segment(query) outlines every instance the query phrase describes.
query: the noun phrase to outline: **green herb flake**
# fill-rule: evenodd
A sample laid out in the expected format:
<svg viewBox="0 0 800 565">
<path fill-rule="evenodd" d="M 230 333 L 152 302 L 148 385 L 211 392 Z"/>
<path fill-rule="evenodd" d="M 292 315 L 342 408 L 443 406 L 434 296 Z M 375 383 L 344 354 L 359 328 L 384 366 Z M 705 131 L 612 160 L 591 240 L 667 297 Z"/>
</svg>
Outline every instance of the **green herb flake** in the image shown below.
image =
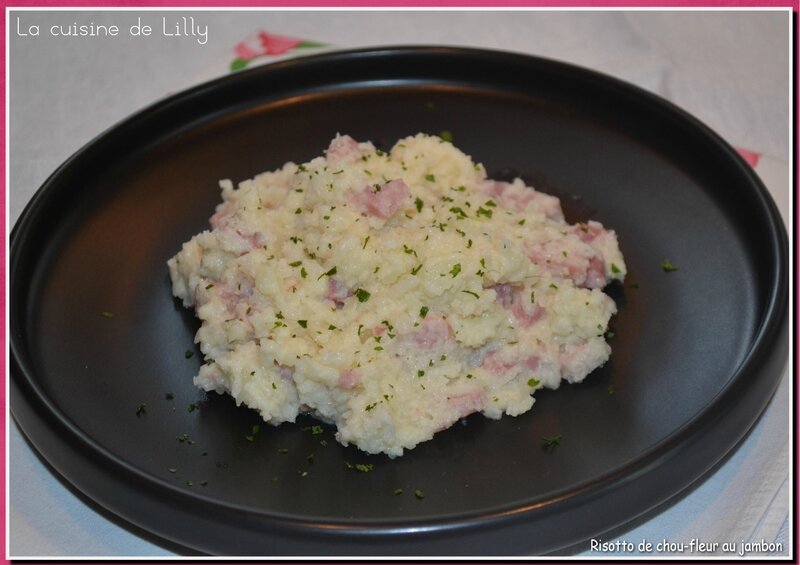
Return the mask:
<svg viewBox="0 0 800 565">
<path fill-rule="evenodd" d="M 417 376 L 419 377 L 423 377 L 425 375 L 425 371 L 423 370 L 418 370 L 417 372 Z"/>
<path fill-rule="evenodd" d="M 372 403 L 370 404 L 365 406 L 365 411 L 370 411 L 376 407 L 377 403 Z"/>
<path fill-rule="evenodd" d="M 301 214 L 302 213 L 302 209 L 301 208 L 297 208 L 294 213 L 297 215 Z"/>
<path fill-rule="evenodd" d="M 188 359 L 194 356 L 194 352 L 190 350 L 186 350 L 184 354 L 185 358 Z"/>
<path fill-rule="evenodd" d="M 453 267 L 449 273 L 454 279 L 461 271 L 461 267 L 460 263 L 456 263 Z"/>
<path fill-rule="evenodd" d="M 617 265 L 612 262 L 610 266 L 610 269 L 612 273 L 617 274 L 621 272 L 621 271 Z"/>
<path fill-rule="evenodd" d="M 492 210 L 481 207 L 479 207 L 476 212 L 476 216 L 484 216 L 489 219 L 491 219 L 493 214 Z"/>
<path fill-rule="evenodd" d="M 276 451 L 280 454 L 288 454 L 289 450 L 288 448 L 280 448 Z"/>
<path fill-rule="evenodd" d="M 667 259 L 664 259 L 661 263 L 661 265 L 662 269 L 666 272 L 670 272 L 677 271 L 678 267 Z"/>
<path fill-rule="evenodd" d="M 307 320 L 298 320 L 298 324 L 303 328 L 307 328 L 308 322 Z"/>
<path fill-rule="evenodd" d="M 560 434 L 555 436 L 547 437 L 541 437 L 541 445 L 544 450 L 552 453 L 556 447 L 560 445 L 562 437 Z"/>
<path fill-rule="evenodd" d="M 113 318 L 114 314 L 112 312 L 108 311 L 102 311 L 100 315 L 106 318 Z"/>
<path fill-rule="evenodd" d="M 363 473 L 370 472 L 374 469 L 374 464 L 355 464 L 353 467 L 358 471 Z"/>
<path fill-rule="evenodd" d="M 610 384 L 609 383 L 607 390 L 609 395 L 614 395 L 615 393 L 615 388 L 613 384 L 614 383 Z"/>
<path fill-rule="evenodd" d="M 467 217 L 466 213 L 459 207 L 451 207 L 449 211 L 457 215 L 459 219 L 463 219 Z"/>
<path fill-rule="evenodd" d="M 403 490 L 402 488 L 398 488 L 394 490 L 393 493 L 395 496 L 403 494 Z"/>
<path fill-rule="evenodd" d="M 425 495 L 423 491 L 419 489 L 416 489 L 414 493 L 416 498 L 421 500 L 425 498 Z"/>
<path fill-rule="evenodd" d="M 531 303 L 535 303 L 535 291 L 532 291 L 530 297 L 530 301 Z"/>
<path fill-rule="evenodd" d="M 532 388 L 536 388 L 537 387 L 541 384 L 539 380 L 534 378 L 532 378 L 527 381 L 528 386 Z"/>
<path fill-rule="evenodd" d="M 174 397 L 173 393 L 169 392 L 167 394 L 166 392 L 165 398 L 166 400 L 170 400 L 170 401 L 174 399 Z"/>
<path fill-rule="evenodd" d="M 300 274 L 303 279 L 305 279 L 306 278 L 308 273 L 307 272 L 305 268 L 306 267 L 301 267 Z"/>
<path fill-rule="evenodd" d="M 427 315 L 429 311 L 429 308 L 426 306 L 421 307 L 421 308 L 419 313 L 420 317 L 424 319 Z"/>
<path fill-rule="evenodd" d="M 170 468 L 168 469 L 169 473 L 175 474 L 177 471 L 177 469 L 175 468 Z"/>
<path fill-rule="evenodd" d="M 526 220 L 524 218 L 522 219 L 517 222 L 518 224 L 518 225 L 522 226 L 524 225 Z"/>
<path fill-rule="evenodd" d="M 425 175 L 425 180 L 426 180 L 430 182 L 436 182 L 435 175 L 433 174 L 429 174 Z"/>
<path fill-rule="evenodd" d="M 146 404 L 142 403 L 137 406 L 136 411 L 135 413 L 137 417 L 139 417 L 145 414 L 146 414 Z"/>
<path fill-rule="evenodd" d="M 187 409 L 189 413 L 194 412 L 194 411 L 199 409 L 199 405 L 196 403 L 190 403 Z"/>
<path fill-rule="evenodd" d="M 422 267 L 424 265 L 420 264 L 419 265 L 411 270 L 411 275 L 416 276 Z"/>
<path fill-rule="evenodd" d="M 418 197 L 416 197 L 414 203 L 415 201 L 415 206 L 418 213 L 420 213 L 423 207 L 423 201 Z"/>
<path fill-rule="evenodd" d="M 475 292 L 467 290 L 462 290 L 462 292 L 473 296 L 477 299 L 481 298 L 479 296 L 479 295 Z"/>
<path fill-rule="evenodd" d="M 320 280 L 322 277 L 327 276 L 333 276 L 337 274 L 337 268 L 335 265 L 334 267 L 319 276 L 317 280 Z"/>
<path fill-rule="evenodd" d="M 358 288 L 354 293 L 359 302 L 362 303 L 368 301 L 371 295 L 368 291 L 364 290 L 365 289 Z"/>
<path fill-rule="evenodd" d="M 486 201 L 484 205 L 488 207 L 495 207 L 497 206 L 495 202 L 494 201 L 490 199 L 491 200 Z"/>
</svg>

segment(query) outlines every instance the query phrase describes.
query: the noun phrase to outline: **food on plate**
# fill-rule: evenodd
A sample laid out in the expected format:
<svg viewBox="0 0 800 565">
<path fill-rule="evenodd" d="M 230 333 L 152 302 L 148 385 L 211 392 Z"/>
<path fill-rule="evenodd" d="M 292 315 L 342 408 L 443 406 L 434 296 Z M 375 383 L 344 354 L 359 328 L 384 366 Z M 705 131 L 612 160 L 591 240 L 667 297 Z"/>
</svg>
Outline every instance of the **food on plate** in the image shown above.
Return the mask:
<svg viewBox="0 0 800 565">
<path fill-rule="evenodd" d="M 290 163 L 235 186 L 229 179 L 220 182 L 223 200 L 210 220 L 211 229 L 194 236 L 168 263 L 174 292 L 203 322 L 196 336 L 206 361 L 193 381 L 202 389 L 226 394 L 255 410 L 269 423 L 291 422 L 304 411 L 337 426 L 337 440 L 369 452 L 398 456 L 475 411 L 491 418 L 520 415 L 533 407 L 535 391 L 581 381 L 609 358 L 610 348 L 604 336 L 617 306 L 602 290 L 610 281 L 623 279 L 627 270 L 614 232 L 593 221 L 571 225 L 565 222 L 559 200 L 529 187 L 520 179 L 509 182 L 488 179 L 484 168 L 441 137 L 420 134 L 400 140 L 387 152 L 338 134 L 323 155 L 303 164 Z"/>
</svg>

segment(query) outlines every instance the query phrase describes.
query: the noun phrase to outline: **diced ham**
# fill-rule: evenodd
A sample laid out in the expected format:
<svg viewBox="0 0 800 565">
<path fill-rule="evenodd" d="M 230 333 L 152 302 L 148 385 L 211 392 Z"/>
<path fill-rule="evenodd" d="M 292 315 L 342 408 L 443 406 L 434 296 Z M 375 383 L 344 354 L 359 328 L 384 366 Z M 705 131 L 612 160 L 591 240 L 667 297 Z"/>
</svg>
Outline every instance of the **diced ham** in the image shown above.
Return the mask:
<svg viewBox="0 0 800 565">
<path fill-rule="evenodd" d="M 595 221 L 589 221 L 585 223 L 580 223 L 570 226 L 569 231 L 579 237 L 584 243 L 590 243 L 596 239 L 600 235 L 607 233 L 603 225 Z"/>
<path fill-rule="evenodd" d="M 605 266 L 605 262 L 601 256 L 594 256 L 589 261 L 589 266 L 586 272 L 586 279 L 584 285 L 586 288 L 595 289 L 601 289 L 606 286 L 607 282 Z"/>
<path fill-rule="evenodd" d="M 237 207 L 235 203 L 231 201 L 224 201 L 216 207 L 215 213 L 211 217 L 209 221 L 212 228 L 215 229 L 222 227 L 227 221 L 236 211 Z"/>
<path fill-rule="evenodd" d="M 505 309 L 509 309 L 521 328 L 528 328 L 544 316 L 544 309 L 536 303 L 532 303 L 529 297 L 526 298 L 520 288 L 516 288 L 509 284 L 504 283 L 492 286 L 497 296 L 497 300 Z"/>
<path fill-rule="evenodd" d="M 383 219 L 388 219 L 403 207 L 410 195 L 410 191 L 402 179 L 394 179 L 382 185 L 367 187 L 355 193 L 351 196 L 351 200 L 363 214 L 377 217 Z"/>
<path fill-rule="evenodd" d="M 456 419 L 465 417 L 471 414 L 479 411 L 484 408 L 486 400 L 486 391 L 481 388 L 475 388 L 468 392 L 447 398 L 447 405 L 456 411 Z"/>
<path fill-rule="evenodd" d="M 530 208 L 542 212 L 548 218 L 554 220 L 563 220 L 563 213 L 559 199 L 553 196 L 539 192 L 532 188 L 526 186 L 519 181 L 512 183 L 494 180 L 486 180 L 483 187 L 487 194 L 495 199 L 497 204 L 503 208 L 515 212 L 523 212 Z"/>
<path fill-rule="evenodd" d="M 570 243 L 569 239 L 576 236 L 570 235 L 562 240 L 552 240 L 543 244 L 535 243 L 530 243 L 525 246 L 525 252 L 531 261 L 547 271 L 557 278 L 570 279 L 579 287 L 588 288 L 601 288 L 605 286 L 606 282 L 604 261 L 600 253 L 589 245 L 574 239 Z"/>
<path fill-rule="evenodd" d="M 517 372 L 518 369 L 523 369 L 527 371 L 534 371 L 538 369 L 540 364 L 540 358 L 535 355 L 531 355 L 523 357 L 519 355 L 503 356 L 500 349 L 488 353 L 480 367 L 495 375 L 502 376 L 511 372 Z"/>
<path fill-rule="evenodd" d="M 342 308 L 346 299 L 353 295 L 352 293 L 342 282 L 335 278 L 329 276 L 327 289 L 324 297 L 329 300 L 333 301 L 337 308 Z"/>
<path fill-rule="evenodd" d="M 279 377 L 285 382 L 294 384 L 294 376 L 295 368 L 288 366 L 279 364 L 276 359 L 272 362 L 279 367 Z"/>
<path fill-rule="evenodd" d="M 360 158 L 362 154 L 357 142 L 348 135 L 337 135 L 331 142 L 326 152 L 326 156 L 329 162 L 334 163 L 334 162 L 351 163 Z"/>
<path fill-rule="evenodd" d="M 360 385 L 361 381 L 361 376 L 358 372 L 353 369 L 346 369 L 341 371 L 339 376 L 338 383 L 338 387 L 345 389 L 352 389 Z"/>
<path fill-rule="evenodd" d="M 403 336 L 403 340 L 407 341 L 411 344 L 420 352 L 429 353 L 443 349 L 453 340 L 454 336 L 452 329 L 443 314 L 436 312 L 431 312 L 424 320 L 419 330 L 410 333 Z"/>
</svg>

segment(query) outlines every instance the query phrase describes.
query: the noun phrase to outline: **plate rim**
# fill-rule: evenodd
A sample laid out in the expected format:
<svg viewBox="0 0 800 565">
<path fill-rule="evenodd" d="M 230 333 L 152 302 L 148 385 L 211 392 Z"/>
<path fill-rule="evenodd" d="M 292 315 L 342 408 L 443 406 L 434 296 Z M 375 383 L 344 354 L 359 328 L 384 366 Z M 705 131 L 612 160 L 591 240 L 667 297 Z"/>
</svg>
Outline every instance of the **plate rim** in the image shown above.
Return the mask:
<svg viewBox="0 0 800 565">
<path fill-rule="evenodd" d="M 198 504 L 207 504 L 234 512 L 256 513 L 262 521 L 274 522 L 277 526 L 319 533 L 320 528 L 334 526 L 333 535 L 383 536 L 421 531 L 440 533 L 522 520 L 532 512 L 550 512 L 555 505 L 566 502 L 576 504 L 588 493 L 600 490 L 618 490 L 648 471 L 661 459 L 675 457 L 686 441 L 736 403 L 742 388 L 749 384 L 743 375 L 755 373 L 784 331 L 788 298 L 788 240 L 783 222 L 771 196 L 759 178 L 728 143 L 696 118 L 670 102 L 641 88 L 605 74 L 568 63 L 520 53 L 482 49 L 423 45 L 351 49 L 292 58 L 217 78 L 155 102 L 106 129 L 75 152 L 47 178 L 22 210 L 9 236 L 9 376 L 15 388 L 22 385 L 39 405 L 38 410 L 45 410 L 63 426 L 61 430 L 73 438 L 66 443 L 79 442 L 83 447 L 103 456 L 104 464 L 120 468 L 126 473 L 166 490 L 170 495 Z M 449 514 L 436 518 L 310 520 L 306 517 L 280 514 L 213 499 L 198 492 L 180 488 L 123 461 L 76 427 L 39 387 L 18 329 L 26 324 L 14 312 L 14 297 L 11 293 L 15 267 L 25 248 L 27 231 L 36 223 L 36 214 L 61 176 L 110 136 L 144 119 L 149 119 L 176 104 L 185 104 L 193 98 L 267 74 L 274 74 L 322 63 L 331 64 L 346 60 L 360 60 L 366 57 L 383 59 L 410 55 L 498 58 L 552 66 L 564 72 L 603 82 L 632 96 L 638 97 L 675 116 L 708 139 L 747 179 L 769 220 L 773 270 L 770 276 L 773 282 L 754 336 L 745 356 L 725 387 L 706 407 L 669 436 L 627 462 L 621 467 L 591 480 L 544 496 L 481 511 Z M 735 442 L 672 497 L 700 478 L 719 460 L 734 449 L 762 412 L 763 406 Z M 14 409 L 21 392 L 11 392 L 8 409 L 25 435 L 32 439 Z M 776 379 L 768 400 L 778 383 Z M 44 456 L 57 469 L 57 464 Z"/>
</svg>

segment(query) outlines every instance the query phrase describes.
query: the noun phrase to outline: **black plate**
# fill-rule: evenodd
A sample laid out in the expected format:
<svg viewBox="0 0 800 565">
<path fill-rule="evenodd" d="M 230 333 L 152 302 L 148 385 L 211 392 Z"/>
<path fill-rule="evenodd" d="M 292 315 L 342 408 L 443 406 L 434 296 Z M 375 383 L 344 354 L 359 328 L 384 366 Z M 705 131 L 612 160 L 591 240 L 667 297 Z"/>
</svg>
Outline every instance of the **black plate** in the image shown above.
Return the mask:
<svg viewBox="0 0 800 565">
<path fill-rule="evenodd" d="M 230 76 L 167 99 L 124 121 L 83 148 L 48 179 L 13 229 L 10 256 L 11 407 L 16 420 L 42 455 L 79 490 L 126 520 L 187 547 L 218 554 L 480 554 L 541 553 L 576 543 L 630 520 L 685 489 L 732 449 L 757 418 L 774 390 L 787 354 L 788 251 L 785 231 L 766 189 L 733 150 L 700 123 L 661 99 L 614 79 L 564 64 L 513 54 L 444 48 L 391 48 L 338 53 L 288 61 Z M 218 178 L 241 180 L 294 159 L 296 163 L 320 154 L 337 131 L 386 147 L 404 135 L 446 131 L 497 179 L 517 176 L 563 198 L 569 221 L 596 219 L 617 231 L 630 271 L 627 283 L 608 289 L 619 305 L 611 361 L 582 384 L 539 395 L 535 409 L 521 417 L 490 421 L 476 415 L 394 461 L 335 444 L 329 429 L 316 436 L 306 423 L 263 428 L 248 441 L 258 417 L 225 397 L 200 393 L 191 382 L 202 360 L 192 344 L 198 322 L 171 297 L 165 261 L 192 235 L 203 229 L 219 198 Z M 557 435 L 564 439 L 552 453 L 541 449 L 540 437 Z M 373 463 L 373 472 L 361 473 L 346 464 Z M 675 273 L 661 270 L 664 258 L 680 267 Z"/>
</svg>

